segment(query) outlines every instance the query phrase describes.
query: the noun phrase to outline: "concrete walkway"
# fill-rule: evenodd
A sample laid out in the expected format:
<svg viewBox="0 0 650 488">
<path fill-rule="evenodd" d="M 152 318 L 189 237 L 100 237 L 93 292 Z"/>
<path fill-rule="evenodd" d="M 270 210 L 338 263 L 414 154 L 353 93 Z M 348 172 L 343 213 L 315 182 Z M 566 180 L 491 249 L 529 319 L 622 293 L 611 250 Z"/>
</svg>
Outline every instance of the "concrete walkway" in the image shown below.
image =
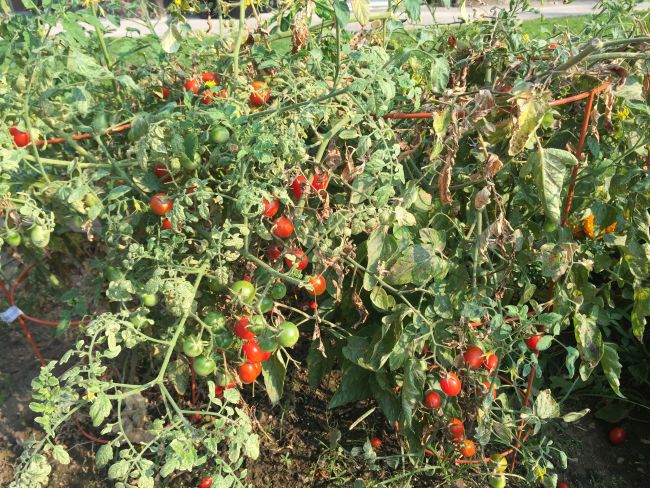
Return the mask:
<svg viewBox="0 0 650 488">
<path fill-rule="evenodd" d="M 533 2 L 536 6 L 538 13 L 525 12 L 520 15 L 520 19 L 533 19 L 541 17 L 550 18 L 594 14 L 599 1 L 593 0 L 577 0 L 569 4 L 564 4 L 561 0 L 543 2 L 543 6 L 540 2 Z M 430 8 L 424 5 L 421 10 L 421 18 L 417 25 L 447 24 L 462 21 L 463 15 L 460 8 Z M 104 20 L 109 30 L 108 36 L 116 37 L 145 35 L 150 33 L 148 27 L 141 21 L 137 19 L 123 19 L 118 28 Z M 197 18 L 187 18 L 187 24 L 192 31 L 219 34 L 218 22 L 213 19 L 210 27 L 207 19 Z M 501 7 L 493 5 L 474 7 L 467 7 L 465 13 L 469 20 L 478 19 L 489 14 L 493 9 Z M 168 18 L 161 18 L 153 21 L 155 33 L 161 37 L 168 29 Z M 383 0 L 371 0 L 370 14 L 385 12 L 387 8 L 387 2 Z M 236 28 L 236 20 L 227 20 L 223 23 L 225 31 Z M 257 22 L 252 17 L 246 20 L 249 31 L 257 28 Z M 647 10 L 650 6 L 650 2 L 644 2 L 637 5 L 636 10 Z M 360 29 L 360 24 L 352 23 L 347 26 L 349 30 L 355 31 Z M 61 30 L 58 25 L 52 31 L 53 35 Z M 320 19 L 315 16 L 312 20 L 315 24 L 319 23 Z M 262 14 L 263 19 L 269 18 L 269 14 Z M 399 17 L 406 19 L 405 13 Z"/>
</svg>

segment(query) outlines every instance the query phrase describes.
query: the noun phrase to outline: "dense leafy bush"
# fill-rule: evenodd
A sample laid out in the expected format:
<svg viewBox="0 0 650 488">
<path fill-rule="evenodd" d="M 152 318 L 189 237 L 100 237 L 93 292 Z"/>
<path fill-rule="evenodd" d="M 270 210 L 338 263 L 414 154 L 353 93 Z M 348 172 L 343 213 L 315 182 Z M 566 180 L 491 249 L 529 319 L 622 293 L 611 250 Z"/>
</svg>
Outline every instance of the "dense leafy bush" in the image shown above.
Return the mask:
<svg viewBox="0 0 650 488">
<path fill-rule="evenodd" d="M 4 226 L 1 237 L 26 262 L 48 262 L 83 248 L 91 251 L 94 275 L 81 291 L 66 293 L 64 301 L 91 320 L 80 328 L 77 346 L 35 378 L 33 408 L 46 435 L 27 444 L 13 486 L 46 486 L 51 460 L 69 461 L 56 433 L 64 424 L 77 421 L 108 441 L 97 451 L 96 462 L 118 486 L 154 486 L 154 481 L 199 468 L 223 486 L 236 485 L 245 474 L 245 460 L 258 457 L 258 438 L 239 390 L 259 377 L 272 403 L 279 402 L 296 340 L 309 347 L 306 361 L 314 387 L 335 367 L 343 374 L 330 408 L 371 397 L 403 437 L 407 455 L 395 462 L 449 466 L 477 463 L 483 474 L 500 482 L 500 453 L 523 460 L 523 468 L 509 474 L 553 486 L 567 457 L 538 432 L 548 422 L 571 422 L 586 412 L 567 412 L 564 403 L 575 389 L 608 386 L 619 396 L 622 367 L 635 380 L 647 383 L 649 366 L 640 359 L 646 317 L 650 314 L 648 180 L 649 78 L 642 24 L 622 4 L 606 5 L 581 38 L 564 35 L 550 43 L 521 35 L 515 16 L 526 5 L 515 2 L 489 19 L 452 28 L 434 26 L 405 30 L 404 14 L 417 19 L 420 3 L 410 1 L 372 22 L 365 1 L 352 1 L 353 16 L 370 28 L 355 34 L 344 29 L 352 18 L 345 1 L 281 4 L 269 21 L 272 28 L 248 33 L 222 19 L 223 36 L 188 32 L 181 14 L 197 5 L 177 1 L 167 34 L 108 38 L 97 3 L 44 2 L 36 17 L 10 16 L 0 21 L 0 160 Z M 309 30 L 306 20 L 316 11 L 324 26 Z M 565 104 L 548 102 L 586 92 L 582 100 Z M 145 30 L 151 27 L 144 5 L 138 6 Z M 55 36 L 49 28 L 59 22 L 63 30 Z"/>
</svg>

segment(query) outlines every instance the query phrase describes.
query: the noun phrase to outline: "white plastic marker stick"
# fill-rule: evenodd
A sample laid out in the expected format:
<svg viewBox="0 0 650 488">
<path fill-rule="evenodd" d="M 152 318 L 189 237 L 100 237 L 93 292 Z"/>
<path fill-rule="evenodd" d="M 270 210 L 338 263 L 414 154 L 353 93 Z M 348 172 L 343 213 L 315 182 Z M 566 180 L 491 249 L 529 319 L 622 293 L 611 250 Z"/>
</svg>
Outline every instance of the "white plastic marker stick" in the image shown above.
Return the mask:
<svg viewBox="0 0 650 488">
<path fill-rule="evenodd" d="M 4 322 L 9 324 L 15 321 L 18 317 L 22 315 L 22 311 L 15 305 L 10 307 L 0 314 L 0 321 Z"/>
</svg>

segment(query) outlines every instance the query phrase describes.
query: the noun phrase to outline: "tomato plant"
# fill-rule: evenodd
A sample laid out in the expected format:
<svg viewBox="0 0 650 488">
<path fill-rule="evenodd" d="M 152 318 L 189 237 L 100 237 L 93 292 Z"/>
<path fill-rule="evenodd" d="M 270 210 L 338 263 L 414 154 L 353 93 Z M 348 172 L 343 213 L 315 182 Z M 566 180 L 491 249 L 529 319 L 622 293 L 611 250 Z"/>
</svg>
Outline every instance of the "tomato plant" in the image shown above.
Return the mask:
<svg viewBox="0 0 650 488">
<path fill-rule="evenodd" d="M 511 462 L 524 483 L 554 486 L 563 457 L 545 425 L 577 419 L 584 412 L 564 412 L 577 388 L 628 397 L 626 385 L 647 383 L 647 320 L 650 308 L 647 159 L 649 125 L 644 21 L 634 10 L 605 3 L 584 32 L 542 40 L 524 35 L 517 17 L 528 4 L 516 0 L 490 18 L 449 26 L 405 26 L 421 13 L 417 2 L 391 2 L 387 12 L 370 11 L 368 2 L 285 2 L 262 17 L 250 33 L 237 21 L 216 35 L 189 35 L 188 13 L 229 16 L 230 3 L 171 2 L 166 33 L 147 32 L 142 36 L 107 36 L 106 20 L 114 19 L 113 2 L 25 2 L 32 16 L 5 15 L 0 21 L 0 67 L 0 175 L 3 249 L 20 263 L 37 264 L 45 279 L 72 262 L 65 283 L 84 283 L 51 299 L 69 307 L 61 327 L 76 335 L 73 348 L 35 378 L 32 406 L 46 435 L 25 443 L 14 486 L 46 486 L 50 462 L 65 461 L 65 426 L 87 424 L 107 441 L 96 452 L 97 465 L 114 484 L 148 486 L 200 472 L 220 485 L 236 485 L 247 461 L 259 456 L 259 438 L 250 417 L 260 390 L 276 406 L 302 357 L 313 389 L 325 381 L 337 384 L 327 408 L 363 401 L 398 429 L 390 441 L 404 455 L 365 460 L 405 473 L 408 465 L 445 486 L 467 473 L 457 456 L 422 456 L 447 452 L 453 440 L 465 458 L 475 457 L 474 438 L 487 455 L 509 453 L 497 461 L 472 464 L 478 486 L 499 485 L 505 479 L 492 469 Z M 141 401 L 147 404 L 146 442 L 133 442 L 123 413 Z M 317 30 L 301 25 L 312 6 L 321 23 Z M 253 397 L 229 386 L 259 380 Z M 119 8 L 145 16 L 147 6 L 125 3 Z M 83 327 L 72 329 L 68 315 L 82 315 Z M 348 32 L 348 20 L 360 21 L 362 31 Z M 596 31 L 603 46 L 588 48 Z M 633 391 L 631 405 L 644 403 Z M 443 465 L 435 472 L 419 465 Z"/>
</svg>

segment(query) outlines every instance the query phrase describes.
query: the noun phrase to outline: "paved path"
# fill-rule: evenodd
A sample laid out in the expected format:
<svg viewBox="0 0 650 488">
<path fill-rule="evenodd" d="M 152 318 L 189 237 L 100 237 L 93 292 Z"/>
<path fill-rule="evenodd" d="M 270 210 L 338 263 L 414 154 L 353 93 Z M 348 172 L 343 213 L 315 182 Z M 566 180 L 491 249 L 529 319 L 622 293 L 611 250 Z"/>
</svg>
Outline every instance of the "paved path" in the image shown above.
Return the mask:
<svg viewBox="0 0 650 488">
<path fill-rule="evenodd" d="M 593 14 L 598 3 L 596 0 L 577 0 L 569 4 L 565 4 L 559 0 L 543 2 L 545 3 L 532 2 L 537 5 L 538 13 L 524 13 L 520 14 L 520 19 L 532 19 L 539 18 L 541 14 L 546 18 L 553 18 L 578 15 Z M 421 19 L 418 24 L 430 25 L 435 23 L 444 24 L 453 23 L 462 20 L 461 10 L 457 8 L 436 8 L 430 10 L 427 6 L 423 6 L 421 12 Z M 149 33 L 148 28 L 140 21 L 136 19 L 124 19 L 117 30 L 111 23 L 112 32 L 107 35 L 117 37 L 140 35 Z M 218 34 L 219 30 L 217 21 L 213 20 L 210 30 L 207 19 L 197 18 L 188 18 L 187 22 L 192 31 L 200 31 Z M 476 19 L 489 14 L 491 10 L 498 7 L 488 5 L 479 7 L 467 7 L 466 12 L 469 19 Z M 167 18 L 162 18 L 154 21 L 155 32 L 161 37 L 168 29 Z M 378 13 L 385 12 L 387 3 L 385 0 L 371 0 L 371 13 Z M 249 30 L 254 30 L 257 22 L 251 18 L 246 20 Z M 639 10 L 645 10 L 650 8 L 650 2 L 644 2 L 635 7 Z M 225 29 L 235 28 L 235 21 L 225 21 Z M 352 23 L 347 26 L 351 30 L 359 30 L 360 26 L 356 23 Z M 56 33 L 60 28 L 54 28 L 52 34 Z M 319 19 L 314 17 L 313 22 L 318 23 Z"/>
</svg>

